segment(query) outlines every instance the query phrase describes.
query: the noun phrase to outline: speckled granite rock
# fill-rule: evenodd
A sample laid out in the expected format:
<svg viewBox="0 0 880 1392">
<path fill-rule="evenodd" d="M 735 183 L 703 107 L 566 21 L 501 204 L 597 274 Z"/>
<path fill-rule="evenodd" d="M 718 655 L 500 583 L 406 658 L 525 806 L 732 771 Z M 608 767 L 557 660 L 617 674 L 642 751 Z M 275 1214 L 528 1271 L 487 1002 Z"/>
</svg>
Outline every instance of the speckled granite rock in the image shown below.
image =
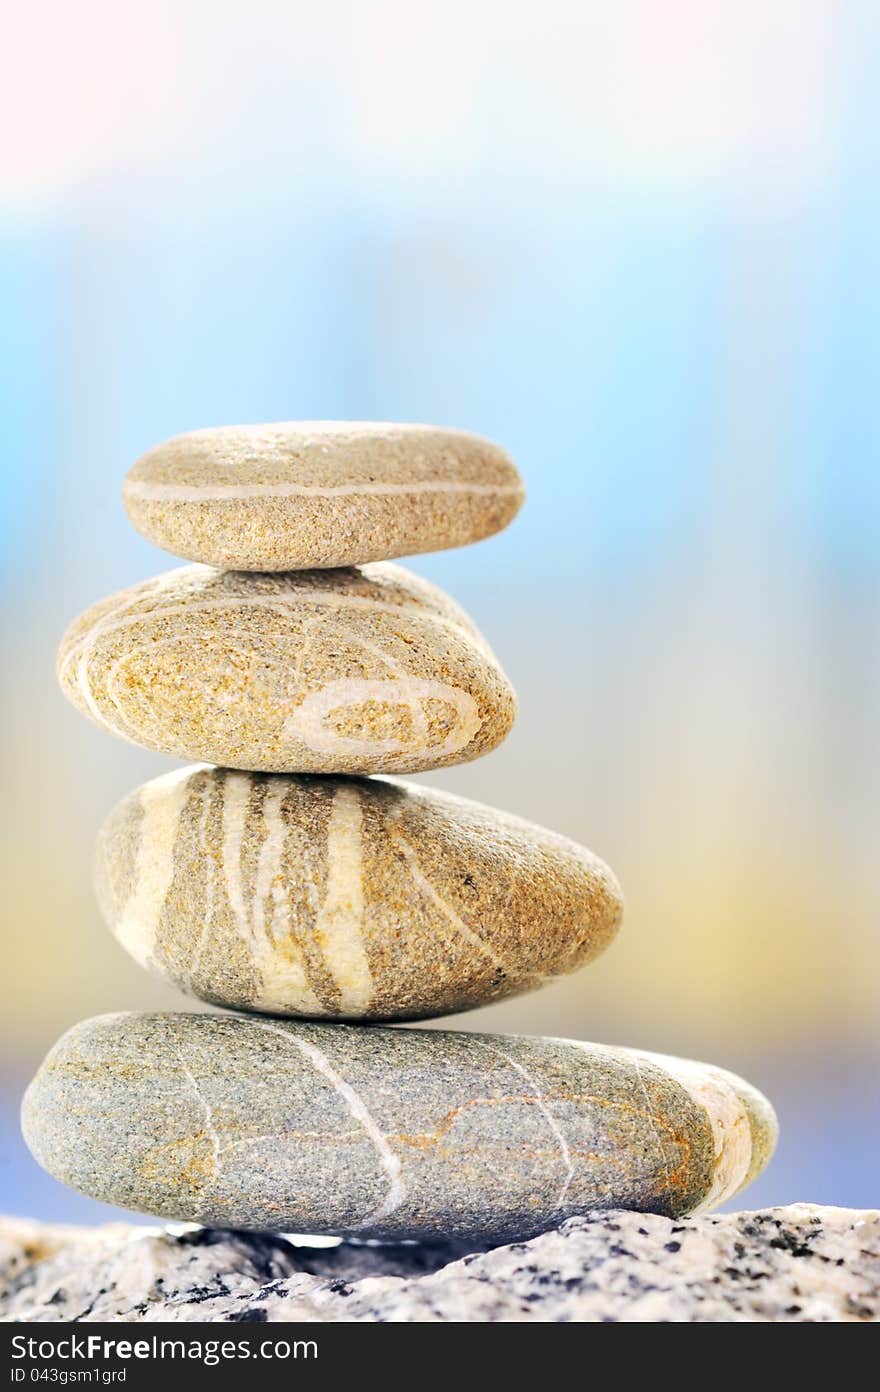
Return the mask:
<svg viewBox="0 0 880 1392">
<path fill-rule="evenodd" d="M 385 1248 L 345 1245 L 331 1249 L 295 1247 L 283 1239 L 204 1229 L 173 1233 L 116 1225 L 93 1229 L 48 1227 L 19 1220 L 0 1221 L 0 1317 L 1 1321 L 220 1322 L 487 1322 L 491 1321 L 640 1322 L 872 1322 L 880 1318 L 880 1213 L 797 1204 L 787 1208 L 677 1220 L 622 1211 L 572 1219 L 530 1242 L 469 1255 L 449 1246 Z"/>
<path fill-rule="evenodd" d="M 276 571 L 344 566 L 443 549 L 478 541 L 504 528 L 516 514 L 524 498 L 523 482 L 511 460 L 498 446 L 464 431 L 388 423 L 308 421 L 197 430 L 162 443 L 137 460 L 124 482 L 123 495 L 127 513 L 138 530 L 161 547 L 181 557 L 235 570 Z"/>
<path fill-rule="evenodd" d="M 335 773 L 414 772 L 475 759 L 500 744 L 515 720 L 515 695 L 500 666 L 465 612 L 440 590 L 399 566 L 382 562 L 361 569 L 262 575 L 217 571 L 204 566 L 184 566 L 97 603 L 72 623 L 62 642 L 57 663 L 61 687 L 75 706 L 111 732 L 158 752 L 230 767 L 262 771 Z"/>
<path fill-rule="evenodd" d="M 719 1204 L 745 1186 L 766 1165 L 776 1140 L 776 1120 L 767 1100 L 736 1076 L 701 1064 L 598 1045 L 527 1037 L 293 1022 L 240 1015 L 115 1014 L 77 1024 L 51 1051 L 23 1099 L 24 1136 L 38 1161 L 58 1179 L 95 1198 L 162 1217 L 227 1227 L 385 1238 L 507 1239 L 533 1235 L 574 1213 L 622 1206 L 673 1215 Z"/>
<path fill-rule="evenodd" d="M 156 779 L 129 795 L 111 814 L 98 837 L 96 884 L 104 916 L 130 954 L 194 995 L 217 1004 L 280 1014 L 375 1020 L 421 1018 L 459 1011 L 528 989 L 583 965 L 603 950 L 616 932 L 622 909 L 619 887 L 609 869 L 589 852 L 560 836 L 489 807 L 428 788 L 383 780 L 248 774 L 195 766 Z"/>
</svg>

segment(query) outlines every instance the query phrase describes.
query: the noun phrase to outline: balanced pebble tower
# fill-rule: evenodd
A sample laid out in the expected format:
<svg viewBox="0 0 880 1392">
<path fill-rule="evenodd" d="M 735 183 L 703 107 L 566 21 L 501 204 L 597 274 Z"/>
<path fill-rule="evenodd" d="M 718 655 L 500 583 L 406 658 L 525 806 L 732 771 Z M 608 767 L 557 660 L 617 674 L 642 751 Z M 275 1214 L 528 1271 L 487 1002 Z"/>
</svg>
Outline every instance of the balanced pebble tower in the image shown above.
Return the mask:
<svg viewBox="0 0 880 1392">
<path fill-rule="evenodd" d="M 623 912 L 613 873 L 590 852 L 558 835 L 483 805 L 390 777 L 472 760 L 500 745 L 515 720 L 515 695 L 495 656 L 465 613 L 445 594 L 388 559 L 476 542 L 507 526 L 523 502 L 522 480 L 502 449 L 464 432 L 398 425 L 306 422 L 198 431 L 161 444 L 136 463 L 124 483 L 126 510 L 142 534 L 191 563 L 98 603 L 73 623 L 60 646 L 59 679 L 71 702 L 110 732 L 190 763 L 135 790 L 110 815 L 97 841 L 96 884 L 101 909 L 120 943 L 138 961 L 223 1013 L 116 1013 L 77 1024 L 53 1047 L 23 1099 L 23 1132 L 36 1159 L 55 1177 L 99 1200 L 166 1218 L 223 1227 L 395 1240 L 452 1238 L 483 1243 L 533 1236 L 574 1214 L 617 1207 L 677 1216 L 722 1203 L 759 1173 L 775 1146 L 776 1122 L 767 1100 L 732 1073 L 688 1061 L 578 1041 L 383 1027 L 480 1006 L 578 969 L 610 944 Z"/>
</svg>

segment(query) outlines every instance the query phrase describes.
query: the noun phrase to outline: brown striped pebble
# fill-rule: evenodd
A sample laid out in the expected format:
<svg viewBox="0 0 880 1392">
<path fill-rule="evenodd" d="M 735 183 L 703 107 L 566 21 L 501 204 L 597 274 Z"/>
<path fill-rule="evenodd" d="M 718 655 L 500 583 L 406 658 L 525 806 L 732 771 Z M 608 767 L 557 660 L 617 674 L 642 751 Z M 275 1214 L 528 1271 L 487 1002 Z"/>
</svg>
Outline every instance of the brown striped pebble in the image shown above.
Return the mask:
<svg viewBox="0 0 880 1392">
<path fill-rule="evenodd" d="M 372 1020 L 415 1019 L 463 1010 L 527 990 L 581 967 L 604 949 L 617 931 L 622 909 L 619 887 L 610 870 L 593 854 L 561 836 L 480 804 L 424 787 L 392 781 L 248 774 L 196 766 L 166 775 L 133 792 L 111 813 L 98 838 L 96 882 L 103 914 L 123 946 L 137 959 L 200 998 L 220 1005 L 290 1015 Z"/>
<path fill-rule="evenodd" d="M 418 425 L 359 422 L 303 422 L 204 429 L 175 437 L 149 451 L 131 468 L 123 487 L 124 502 L 133 525 L 159 547 L 185 558 L 232 569 L 274 571 L 344 566 L 455 547 L 478 541 L 508 526 L 525 498 L 521 478 L 507 454 L 492 442 L 462 431 Z"/>
<path fill-rule="evenodd" d="M 73 704 L 105 728 L 139 745 L 185 759 L 256 771 L 341 773 L 414 772 L 472 760 L 498 746 L 515 720 L 515 694 L 496 659 L 465 613 L 442 591 L 399 566 L 379 562 L 359 569 L 262 575 L 218 571 L 198 564 L 174 570 L 96 604 L 71 624 L 61 644 L 57 667 L 62 688 Z"/>
<path fill-rule="evenodd" d="M 626 1049 L 557 1039 L 278 1021 L 256 1016 L 192 1014 L 115 1014 L 75 1025 L 53 1048 L 25 1095 L 22 1118 L 25 1138 L 37 1160 L 56 1178 L 97 1199 L 163 1217 L 220 1227 L 396 1239 L 506 1240 L 534 1235 L 574 1215 L 615 1207 L 676 1216 L 718 1206 L 745 1187 L 767 1165 L 776 1141 L 776 1119 L 767 1100 L 747 1083 L 718 1067 Z"/>
</svg>

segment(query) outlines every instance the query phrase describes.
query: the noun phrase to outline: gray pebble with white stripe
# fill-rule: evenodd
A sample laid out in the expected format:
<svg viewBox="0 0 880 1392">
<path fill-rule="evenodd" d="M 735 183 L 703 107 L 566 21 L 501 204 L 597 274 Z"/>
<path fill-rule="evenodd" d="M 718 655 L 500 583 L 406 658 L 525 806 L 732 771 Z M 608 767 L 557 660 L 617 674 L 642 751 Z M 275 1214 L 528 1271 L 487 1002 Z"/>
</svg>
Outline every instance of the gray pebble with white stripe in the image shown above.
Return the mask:
<svg viewBox="0 0 880 1392">
<path fill-rule="evenodd" d="M 58 1179 L 95 1198 L 162 1217 L 227 1227 L 383 1238 L 509 1239 L 534 1235 L 574 1214 L 618 1206 L 674 1216 L 726 1200 L 765 1166 L 775 1144 L 775 1119 L 767 1100 L 741 1080 L 718 1069 L 605 1046 L 527 1037 L 296 1023 L 234 1015 L 114 1014 L 83 1022 L 67 1033 L 52 1050 L 24 1097 L 23 1132 L 37 1160 Z"/>
</svg>

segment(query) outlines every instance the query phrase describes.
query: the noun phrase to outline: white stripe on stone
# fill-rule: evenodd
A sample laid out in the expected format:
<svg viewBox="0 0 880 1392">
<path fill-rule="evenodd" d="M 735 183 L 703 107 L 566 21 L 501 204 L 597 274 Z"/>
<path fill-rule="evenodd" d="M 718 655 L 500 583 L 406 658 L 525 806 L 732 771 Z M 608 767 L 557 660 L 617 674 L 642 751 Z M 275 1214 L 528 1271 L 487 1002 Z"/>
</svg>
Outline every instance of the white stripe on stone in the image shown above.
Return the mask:
<svg viewBox="0 0 880 1392">
<path fill-rule="evenodd" d="M 372 1143 L 389 1181 L 388 1193 L 382 1203 L 359 1222 L 353 1225 L 346 1225 L 349 1231 L 368 1227 L 386 1218 L 397 1209 L 406 1197 L 406 1190 L 401 1177 L 401 1162 L 355 1089 L 335 1070 L 326 1055 L 314 1045 L 279 1027 L 255 1021 L 257 1027 L 281 1036 L 291 1045 L 296 1046 L 301 1052 L 326 1079 L 342 1098 L 351 1114 L 360 1124 Z"/>
<path fill-rule="evenodd" d="M 387 614 L 397 617 L 413 615 L 427 622 L 452 628 L 465 634 L 470 645 L 478 639 L 457 620 L 411 600 L 399 604 L 359 595 L 343 595 L 328 590 L 291 588 L 257 595 L 220 596 L 162 606 L 131 613 L 136 604 L 151 599 L 151 592 L 125 598 L 124 603 L 101 618 L 72 644 L 59 665 L 59 677 L 64 680 L 72 663 L 78 662 L 76 682 L 89 708 L 94 709 L 87 666 L 98 640 L 130 627 L 164 619 L 176 614 L 190 615 L 215 609 L 234 611 L 243 609 L 280 607 L 283 614 L 293 604 L 315 605 L 327 609 L 343 610 L 348 609 Z M 180 572 L 171 571 L 167 576 L 176 577 Z"/>
<path fill-rule="evenodd" d="M 115 929 L 118 940 L 139 964 L 147 967 L 153 954 L 159 921 L 174 875 L 176 842 L 180 817 L 188 797 L 191 768 L 182 768 L 153 780 L 140 790 L 139 799 L 142 814 L 135 865 L 134 886 Z"/>
<path fill-rule="evenodd" d="M 369 653 L 379 662 L 390 670 L 393 679 L 408 682 L 412 680 L 409 674 L 400 663 L 377 643 L 369 641 L 355 629 L 350 621 L 341 616 L 337 620 L 338 626 L 351 635 L 351 641 L 363 651 Z M 427 717 L 420 701 L 410 701 L 408 706 L 413 728 L 414 740 L 421 747 L 426 747 L 429 735 Z"/>
<path fill-rule="evenodd" d="M 312 752 L 372 756 L 427 748 L 428 726 L 422 701 L 432 699 L 453 709 L 457 717 L 445 741 L 429 749 L 433 757 L 443 757 L 469 745 L 483 723 L 473 696 L 462 689 L 438 681 L 413 678 L 404 673 L 396 678 L 343 678 L 319 688 L 310 694 L 285 718 L 283 736 L 297 740 Z M 328 715 L 367 702 L 407 706 L 412 723 L 414 737 L 408 741 L 397 737 L 381 740 L 368 740 L 340 735 L 326 724 Z M 147 641 L 139 648 L 125 652 L 108 667 L 104 679 L 104 693 L 115 709 L 119 722 L 110 721 L 90 697 L 90 708 L 96 721 L 138 743 L 138 734 L 125 734 L 134 727 L 124 708 L 125 686 L 121 692 L 116 689 L 123 683 L 126 666 L 143 651 L 152 654 L 163 647 L 188 644 L 187 634 L 181 633 Z M 272 643 L 300 643 L 299 634 L 273 635 Z M 247 631 L 227 627 L 223 636 L 253 639 Z M 363 648 L 373 648 L 352 634 L 351 642 Z M 385 661 L 402 672 L 392 658 Z"/>
<path fill-rule="evenodd" d="M 453 928 L 479 953 L 487 958 L 498 968 L 505 970 L 505 963 L 483 939 L 466 924 L 447 901 L 441 896 L 422 869 L 415 851 L 410 842 L 404 838 L 400 832 L 389 827 L 389 832 L 395 846 L 401 850 L 407 862 L 411 877 L 419 890 L 424 894 Z"/>
<path fill-rule="evenodd" d="M 475 700 L 468 692 L 437 680 L 425 680 L 413 677 L 372 679 L 342 678 L 331 682 L 310 693 L 285 721 L 284 736 L 298 740 L 313 752 L 326 753 L 379 754 L 403 752 L 412 747 L 412 742 L 397 738 L 367 740 L 341 735 L 325 724 L 329 715 L 369 702 L 407 706 L 411 712 L 418 712 L 423 701 L 434 700 L 454 710 L 456 719 L 446 739 L 440 744 L 430 747 L 431 754 L 438 758 L 457 752 L 470 744 L 482 723 Z M 418 713 L 413 718 L 417 729 L 420 717 Z"/>
<path fill-rule="evenodd" d="M 318 914 L 314 931 L 327 968 L 339 990 L 341 1012 L 358 1016 L 366 1011 L 373 997 L 374 985 L 366 954 L 363 935 L 364 899 L 363 872 L 363 815 L 359 792 L 355 787 L 340 786 L 334 794 L 327 829 L 327 880 L 324 901 Z"/>
<path fill-rule="evenodd" d="M 192 955 L 189 969 L 194 982 L 200 969 L 202 957 L 213 935 L 214 902 L 215 898 L 215 860 L 208 850 L 207 837 L 211 808 L 211 796 L 212 784 L 210 779 L 206 777 L 202 791 L 203 804 L 199 827 L 199 852 L 204 871 L 204 896 L 202 929 Z"/>
<path fill-rule="evenodd" d="M 441 494 L 467 494 L 477 496 L 519 496 L 523 491 L 520 485 L 475 483 L 461 480 L 394 482 L 368 482 L 338 485 L 314 485 L 285 481 L 244 484 L 182 484 L 151 482 L 144 480 L 127 480 L 124 485 L 124 496 L 145 501 L 200 502 L 295 497 L 338 498 L 365 496 L 387 496 Z"/>
<path fill-rule="evenodd" d="M 139 589 L 139 593 L 133 596 L 128 591 L 115 597 L 108 612 L 75 641 L 59 665 L 58 674 L 60 680 L 66 680 L 71 663 L 77 660 L 77 669 L 73 679 L 87 707 L 98 723 L 104 723 L 92 691 L 89 664 L 98 636 L 108 627 L 124 626 L 125 621 L 120 621 L 120 616 L 132 610 L 143 600 L 149 599 L 175 583 L 177 572 L 171 571 L 154 578 Z M 136 616 L 127 622 L 136 622 L 140 616 Z"/>
<path fill-rule="evenodd" d="M 245 773 L 227 773 L 223 780 L 222 793 L 222 873 L 227 899 L 233 912 L 240 935 L 246 943 L 250 943 L 251 932 L 241 873 L 241 855 L 251 788 L 250 778 Z"/>
<path fill-rule="evenodd" d="M 215 1181 L 220 1177 L 221 1155 L 222 1149 L 220 1137 L 217 1131 L 213 1115 L 213 1110 L 201 1090 L 195 1077 L 185 1061 L 181 1047 L 177 1045 L 177 1053 L 180 1065 L 195 1097 L 201 1107 L 203 1115 L 203 1129 L 210 1142 L 212 1154 L 213 1172 L 209 1179 Z"/>
<path fill-rule="evenodd" d="M 263 803 L 263 825 L 265 834 L 257 862 L 253 901 L 252 926 L 253 961 L 261 979 L 261 987 L 252 1004 L 256 1009 L 275 1010 L 292 1009 L 317 1016 L 326 1012 L 309 984 L 296 940 L 291 930 L 289 906 L 289 890 L 283 882 L 283 853 L 288 829 L 282 813 L 283 801 L 290 787 L 287 779 L 276 779 L 268 783 Z M 271 918 L 267 926 L 267 901 Z"/>
</svg>

